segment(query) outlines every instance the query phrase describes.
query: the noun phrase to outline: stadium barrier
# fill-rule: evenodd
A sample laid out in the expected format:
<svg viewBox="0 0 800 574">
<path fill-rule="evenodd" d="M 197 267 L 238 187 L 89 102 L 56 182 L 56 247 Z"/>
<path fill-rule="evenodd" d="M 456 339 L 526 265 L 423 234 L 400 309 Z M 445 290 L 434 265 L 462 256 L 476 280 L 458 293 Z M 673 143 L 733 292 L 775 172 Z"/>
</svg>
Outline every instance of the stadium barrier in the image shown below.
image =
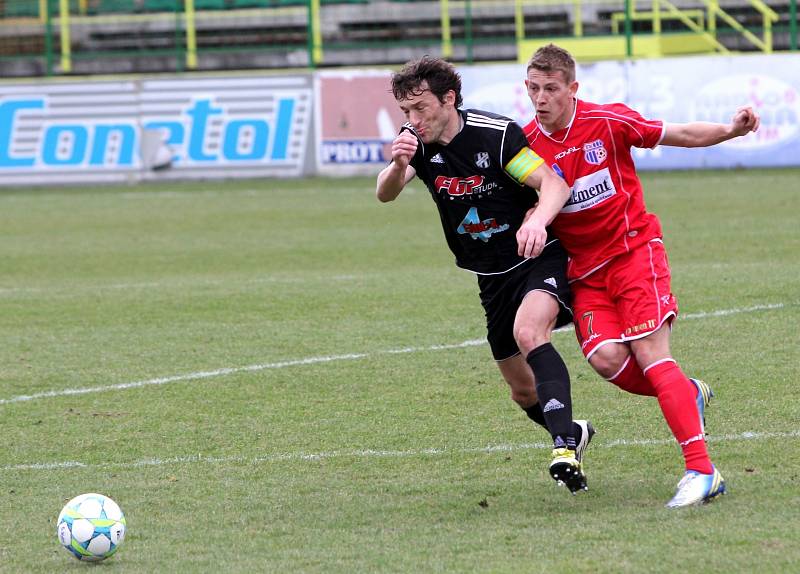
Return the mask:
<svg viewBox="0 0 800 574">
<path fill-rule="evenodd" d="M 296 177 L 310 173 L 310 139 L 313 104 L 311 74 L 299 74 L 283 77 L 229 77 L 155 78 L 120 81 L 90 80 L 75 82 L 32 82 L 0 86 L 0 182 L 5 185 L 77 183 L 244 177 Z"/>
<path fill-rule="evenodd" d="M 151 78 L 125 80 L 33 81 L 0 85 L 0 185 L 26 185 L 163 180 L 355 175 L 377 173 L 389 159 L 390 143 L 404 120 L 389 90 L 389 70 L 327 70 L 279 77 L 267 75 Z M 592 102 L 624 101 L 648 117 L 672 122 L 703 121 L 728 122 L 739 106 L 752 105 L 763 118 L 759 132 L 707 149 L 658 148 L 636 151 L 637 165 L 643 169 L 672 169 L 800 166 L 800 54 L 769 55 L 717 56 L 631 61 L 610 61 L 579 65 L 580 96 Z M 519 64 L 460 66 L 465 107 L 489 109 L 526 124 L 533 116 L 523 83 L 526 66 Z"/>
<path fill-rule="evenodd" d="M 530 45 L 556 38 L 582 60 L 751 51 L 797 50 L 797 0 L 784 0 L 773 8 L 761 0 L 0 0 L 0 73 L 1 77 L 83 74 L 172 72 L 394 64 L 427 52 L 461 62 L 516 61 L 529 51 Z"/>
</svg>

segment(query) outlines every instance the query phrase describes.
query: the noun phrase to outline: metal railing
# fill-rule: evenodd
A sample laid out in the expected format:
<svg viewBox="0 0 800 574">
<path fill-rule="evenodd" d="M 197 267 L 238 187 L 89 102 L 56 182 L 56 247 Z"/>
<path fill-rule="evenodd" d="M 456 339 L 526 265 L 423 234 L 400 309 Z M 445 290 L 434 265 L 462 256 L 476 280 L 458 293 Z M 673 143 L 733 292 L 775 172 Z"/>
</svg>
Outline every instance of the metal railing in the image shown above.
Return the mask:
<svg viewBox="0 0 800 574">
<path fill-rule="evenodd" d="M 29 66 L 27 75 L 52 75 L 124 71 L 184 71 L 248 67 L 252 68 L 311 67 L 348 64 L 391 64 L 404 60 L 411 50 L 433 53 L 458 61 L 493 60 L 515 60 L 527 41 L 586 40 L 586 50 L 577 57 L 593 53 L 606 57 L 660 56 L 671 52 L 665 41 L 655 45 L 652 41 L 684 33 L 700 40 L 691 49 L 729 54 L 731 34 L 744 39 L 745 49 L 771 53 L 774 48 L 774 31 L 780 15 L 762 0 L 730 0 L 724 7 L 719 0 L 653 0 L 638 5 L 631 0 L 427 0 L 419 1 L 371 0 L 0 0 L 0 64 L 4 76 L 27 74 L 14 72 L 13 63 L 40 62 Z M 798 50 L 797 0 L 789 0 L 789 12 L 784 17 L 790 50 Z M 615 43 L 613 50 L 598 43 L 601 39 Z M 745 6 L 752 14 L 743 16 Z"/>
</svg>

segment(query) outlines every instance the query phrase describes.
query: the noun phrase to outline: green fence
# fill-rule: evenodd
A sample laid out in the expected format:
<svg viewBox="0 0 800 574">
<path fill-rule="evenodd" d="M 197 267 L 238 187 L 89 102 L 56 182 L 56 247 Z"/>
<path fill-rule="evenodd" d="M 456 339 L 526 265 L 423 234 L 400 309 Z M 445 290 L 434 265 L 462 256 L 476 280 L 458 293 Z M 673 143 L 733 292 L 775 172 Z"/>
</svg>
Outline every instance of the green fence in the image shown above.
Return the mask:
<svg viewBox="0 0 800 574">
<path fill-rule="evenodd" d="M 529 52 L 530 43 L 557 40 L 582 59 L 650 57 L 691 52 L 771 51 L 776 49 L 798 50 L 797 0 L 770 7 L 760 0 L 647 0 L 639 3 L 632 0 L 111 0 L 0 0 L 0 72 L 4 77 L 17 76 L 271 68 L 396 64 L 417 53 L 433 53 L 456 61 L 515 60 Z"/>
</svg>

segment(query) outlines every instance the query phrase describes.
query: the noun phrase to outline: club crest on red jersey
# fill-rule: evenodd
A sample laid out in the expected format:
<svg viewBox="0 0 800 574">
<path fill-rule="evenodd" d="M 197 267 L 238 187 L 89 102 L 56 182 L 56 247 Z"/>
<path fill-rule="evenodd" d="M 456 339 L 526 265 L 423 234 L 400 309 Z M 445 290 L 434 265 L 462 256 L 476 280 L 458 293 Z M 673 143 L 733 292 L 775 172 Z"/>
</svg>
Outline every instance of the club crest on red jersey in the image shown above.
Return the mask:
<svg viewBox="0 0 800 574">
<path fill-rule="evenodd" d="M 598 139 L 594 141 L 584 144 L 583 147 L 585 160 L 589 163 L 595 165 L 599 165 L 603 163 L 607 157 L 607 152 L 601 139 Z"/>
</svg>

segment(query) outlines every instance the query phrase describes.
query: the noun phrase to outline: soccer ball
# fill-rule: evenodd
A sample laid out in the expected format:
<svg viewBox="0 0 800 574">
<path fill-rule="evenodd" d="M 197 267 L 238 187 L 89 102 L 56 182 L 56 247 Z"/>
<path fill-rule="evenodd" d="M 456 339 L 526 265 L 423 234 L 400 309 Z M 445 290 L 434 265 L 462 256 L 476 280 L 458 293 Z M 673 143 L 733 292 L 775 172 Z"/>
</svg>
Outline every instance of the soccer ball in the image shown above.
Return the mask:
<svg viewBox="0 0 800 574">
<path fill-rule="evenodd" d="M 74 498 L 66 504 L 59 515 L 57 523 L 57 535 L 60 543 L 77 559 L 87 561 L 100 561 L 114 554 L 124 539 L 126 528 L 126 520 L 119 506 L 111 499 L 101 494 L 87 493 Z"/>
</svg>

